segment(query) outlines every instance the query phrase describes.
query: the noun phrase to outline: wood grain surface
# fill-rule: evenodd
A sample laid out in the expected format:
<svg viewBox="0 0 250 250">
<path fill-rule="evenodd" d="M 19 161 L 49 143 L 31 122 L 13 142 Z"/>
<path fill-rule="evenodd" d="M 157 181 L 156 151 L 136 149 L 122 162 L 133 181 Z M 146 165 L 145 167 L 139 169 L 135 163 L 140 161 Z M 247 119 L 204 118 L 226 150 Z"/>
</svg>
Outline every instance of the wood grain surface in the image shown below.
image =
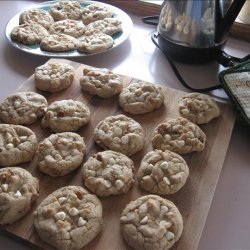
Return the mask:
<svg viewBox="0 0 250 250">
<path fill-rule="evenodd" d="M 207 136 L 207 142 L 204 151 L 197 153 L 192 153 L 184 156 L 190 169 L 190 175 L 187 182 L 183 188 L 175 194 L 164 197 L 174 202 L 179 209 L 184 219 L 184 230 L 179 242 L 175 244 L 174 249 L 197 249 L 202 231 L 205 223 L 225 157 L 235 119 L 235 115 L 230 106 L 225 104 L 219 103 L 222 115 L 208 124 L 200 126 Z M 153 129 L 161 122 L 168 117 L 178 117 L 177 104 L 178 100 L 186 93 L 181 91 L 162 86 L 165 96 L 165 104 L 157 110 L 147 114 L 141 115 L 128 115 L 119 108 L 117 96 L 109 99 L 104 99 L 82 92 L 79 83 L 83 68 L 88 66 L 71 61 L 60 59 L 52 59 L 49 61 L 56 61 L 67 62 L 75 68 L 75 78 L 71 87 L 59 93 L 50 94 L 39 91 L 35 88 L 33 75 L 17 89 L 17 92 L 24 91 L 35 91 L 44 95 L 47 99 L 49 104 L 56 100 L 71 99 L 82 101 L 88 105 L 92 114 L 90 123 L 81 128 L 78 133 L 85 138 L 85 142 L 87 147 L 87 152 L 84 158 L 84 162 L 91 156 L 98 151 L 103 151 L 94 143 L 93 136 L 93 131 L 98 122 L 109 116 L 123 113 L 133 118 L 141 124 L 145 133 L 145 144 L 143 150 L 137 153 L 131 157 L 135 164 L 136 173 L 139 167 L 141 159 L 148 151 L 152 150 L 151 139 Z M 69 185 L 79 185 L 83 186 L 81 175 L 81 167 L 68 175 L 63 177 L 54 178 L 41 173 L 38 169 L 36 156 L 31 163 L 20 165 L 40 179 L 40 195 L 37 201 L 33 204 L 32 209 L 26 216 L 11 225 L 0 228 L 16 239 L 23 240 L 27 243 L 31 244 L 33 248 L 54 249 L 39 239 L 39 238 L 33 227 L 33 212 L 42 200 L 50 193 L 61 187 Z M 105 198 L 100 198 L 103 206 L 103 210 L 104 222 L 102 231 L 91 243 L 84 247 L 84 250 L 90 250 L 94 249 L 103 250 L 117 250 L 130 249 L 125 243 L 121 237 L 119 219 L 122 211 L 127 203 L 147 193 L 140 189 L 136 181 L 133 187 L 128 193 L 122 195 Z M 36 133 L 39 142 L 52 133 L 49 129 L 41 129 L 40 120 L 29 127 Z M 125 86 L 133 81 L 139 80 L 126 76 L 121 76 Z"/>
</svg>

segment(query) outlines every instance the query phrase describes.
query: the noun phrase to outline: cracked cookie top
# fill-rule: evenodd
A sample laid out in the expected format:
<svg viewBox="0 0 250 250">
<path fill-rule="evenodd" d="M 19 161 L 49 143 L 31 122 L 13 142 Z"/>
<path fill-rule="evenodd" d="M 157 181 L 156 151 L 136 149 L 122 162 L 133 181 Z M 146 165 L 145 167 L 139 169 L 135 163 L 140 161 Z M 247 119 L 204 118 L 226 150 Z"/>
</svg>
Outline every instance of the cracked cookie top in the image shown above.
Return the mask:
<svg viewBox="0 0 250 250">
<path fill-rule="evenodd" d="M 182 217 L 178 209 L 172 202 L 161 197 L 157 195 L 147 195 L 139 198 L 135 200 L 130 202 L 124 209 L 121 216 L 120 220 L 122 233 L 123 237 L 129 246 L 130 246 L 134 249 L 144 249 L 148 250 L 152 249 L 163 250 L 170 249 L 174 243 L 178 241 L 182 233 L 183 227 L 183 222 Z"/>
<path fill-rule="evenodd" d="M 37 208 L 37 209 L 34 213 L 34 226 L 40 237 L 46 242 L 58 249 L 80 249 L 91 241 L 101 231 L 103 219 L 102 218 L 102 205 L 98 198 L 80 186 L 67 186 L 59 189 L 50 194 Z"/>
<path fill-rule="evenodd" d="M 99 196 L 105 196 L 116 195 L 120 194 L 125 193 L 129 190 L 134 182 L 134 165 L 133 161 L 123 154 L 121 153 L 109 150 L 105 150 L 107 151 L 99 152 L 88 159 L 86 163 L 84 163 L 82 170 L 83 178 L 85 186 L 92 192 Z"/>
</svg>

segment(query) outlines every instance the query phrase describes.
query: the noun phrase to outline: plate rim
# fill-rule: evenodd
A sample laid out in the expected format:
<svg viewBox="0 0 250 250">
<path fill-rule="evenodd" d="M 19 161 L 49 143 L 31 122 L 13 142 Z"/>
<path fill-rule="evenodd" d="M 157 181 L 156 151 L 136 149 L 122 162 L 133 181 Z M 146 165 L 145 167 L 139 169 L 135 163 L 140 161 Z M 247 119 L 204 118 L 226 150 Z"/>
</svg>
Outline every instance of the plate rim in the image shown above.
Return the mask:
<svg viewBox="0 0 250 250">
<path fill-rule="evenodd" d="M 5 36 L 9 44 L 15 48 L 21 51 L 32 55 L 45 57 L 64 58 L 83 57 L 87 57 L 101 54 L 109 51 L 114 49 L 124 43 L 129 37 L 132 32 L 133 28 L 133 22 L 129 15 L 118 7 L 105 3 L 97 1 L 87 0 L 74 0 L 80 3 L 88 3 L 86 4 L 98 3 L 108 7 L 112 9 L 117 16 L 118 19 L 126 20 L 126 25 L 122 22 L 122 35 L 116 39 L 114 39 L 114 45 L 110 48 L 104 51 L 99 52 L 95 53 L 84 53 L 80 52 L 76 49 L 71 51 L 63 52 L 56 52 L 44 51 L 39 48 L 33 49 L 26 45 L 13 41 L 12 40 L 10 35 L 13 28 L 20 24 L 15 22 L 19 21 L 20 14 L 27 10 L 36 9 L 49 6 L 54 3 L 58 2 L 60 0 L 55 0 L 51 1 L 47 1 L 35 4 L 19 12 L 10 18 L 5 26 Z M 118 43 L 116 45 L 115 43 L 118 39 Z M 14 22 L 16 25 L 14 26 Z"/>
</svg>

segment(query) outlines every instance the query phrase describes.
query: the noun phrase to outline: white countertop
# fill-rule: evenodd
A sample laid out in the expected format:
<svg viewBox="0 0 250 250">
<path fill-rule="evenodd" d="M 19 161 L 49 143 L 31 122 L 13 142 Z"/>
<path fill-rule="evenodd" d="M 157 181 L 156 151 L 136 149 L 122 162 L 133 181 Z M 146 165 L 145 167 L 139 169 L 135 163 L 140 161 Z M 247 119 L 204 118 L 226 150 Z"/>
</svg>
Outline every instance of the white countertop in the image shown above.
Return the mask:
<svg viewBox="0 0 250 250">
<path fill-rule="evenodd" d="M 250 197 L 249 193 L 250 187 L 250 128 L 237 119 L 220 177 L 199 245 L 199 249 L 250 249 L 250 242 L 249 238 L 250 226 Z M 110 51 L 100 55 L 71 59 L 75 61 L 97 67 L 105 67 L 111 69 L 116 72 L 152 82 L 162 84 L 173 88 L 186 90 L 178 81 L 164 56 L 153 44 L 150 39 L 150 35 L 155 31 L 155 27 L 143 24 L 139 17 L 131 16 L 134 23 L 134 27 L 131 36 L 120 46 Z M 34 73 L 34 68 L 46 62 L 49 58 L 34 56 L 24 53 L 10 46 L 5 38 L 5 25 L 12 16 L 25 9 L 37 2 L 33 1 L 0 1 L 0 30 L 2 39 L 0 41 L 0 68 L 1 82 L 0 101 L 2 101 L 10 94 L 24 81 Z M 209 63 L 204 65 L 178 65 L 185 79 L 197 87 L 202 87 L 210 84 L 213 85 L 217 83 L 217 72 L 223 68 L 214 63 Z M 234 56 L 244 57 L 250 51 L 250 44 L 246 42 L 240 41 L 233 39 L 228 39 L 225 50 Z M 0 248 L 5 250 L 20 249 L 28 249 L 28 248 L 3 235 L 0 235 Z M 222 97 L 221 101 L 227 101 L 225 93 L 221 90 L 215 92 L 215 95 Z"/>
</svg>

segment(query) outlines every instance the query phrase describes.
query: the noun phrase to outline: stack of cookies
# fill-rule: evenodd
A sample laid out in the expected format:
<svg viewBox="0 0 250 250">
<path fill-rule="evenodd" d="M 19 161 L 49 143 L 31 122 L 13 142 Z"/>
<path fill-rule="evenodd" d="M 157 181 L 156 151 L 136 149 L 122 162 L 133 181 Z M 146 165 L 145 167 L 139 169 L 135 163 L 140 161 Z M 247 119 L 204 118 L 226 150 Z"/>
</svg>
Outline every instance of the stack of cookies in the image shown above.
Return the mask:
<svg viewBox="0 0 250 250">
<path fill-rule="evenodd" d="M 143 81 L 135 81 L 124 87 L 119 75 L 107 69 L 101 69 L 84 66 L 81 76 L 76 77 L 74 68 L 69 64 L 52 61 L 35 68 L 34 85 L 43 93 L 66 92 L 75 82 L 86 95 L 95 95 L 99 98 L 108 98 L 117 103 L 119 113 L 97 121 L 92 131 L 91 136 L 100 151 L 85 159 L 87 152 L 92 145 L 81 136 L 79 129 L 88 124 L 91 119 L 91 112 L 88 104 L 78 100 L 52 98 L 53 102 L 48 105 L 46 98 L 42 95 L 34 92 L 20 92 L 6 98 L 0 105 L 0 118 L 6 124 L 0 124 L 0 166 L 5 167 L 0 170 L 0 225 L 13 223 L 28 213 L 39 192 L 39 180 L 24 169 L 13 166 L 32 161 L 35 155 L 38 169 L 49 178 L 61 178 L 80 168 L 81 178 L 86 189 L 80 186 L 65 186 L 54 191 L 37 206 L 34 213 L 34 226 L 41 239 L 58 249 L 81 249 L 96 237 L 102 230 L 103 218 L 102 203 L 98 197 L 109 197 L 126 194 L 137 183 L 140 188 L 148 193 L 127 204 L 120 216 L 121 233 L 127 244 L 134 249 L 170 249 L 181 236 L 183 228 L 183 218 L 175 204 L 161 196 L 170 196 L 184 188 L 190 172 L 187 163 L 181 155 L 204 150 L 206 143 L 206 135 L 197 124 L 207 123 L 221 114 L 215 101 L 209 96 L 197 93 L 192 93 L 182 97 L 178 102 L 179 117 L 175 118 L 168 117 L 153 130 L 149 140 L 153 149 L 141 157 L 140 167 L 137 172 L 131 156 L 135 155 L 143 149 L 146 136 L 142 125 L 135 120 L 135 116 L 151 113 L 164 105 L 165 96 L 160 86 Z M 35 132 L 25 126 L 40 122 L 43 128 L 53 132 L 38 143 Z M 65 17 L 77 18 L 77 12 L 68 13 L 60 12 L 63 1 L 58 3 L 53 17 L 59 20 Z M 90 23 L 91 10 L 90 6 L 87 12 L 79 11 L 79 15 L 85 13 L 85 22 Z"/>
<path fill-rule="evenodd" d="M 81 3 L 77 1 L 67 0 L 62 0 L 55 3 L 51 4 L 49 11 L 41 9 L 33 9 L 25 11 L 20 14 L 19 22 L 19 26 L 14 27 L 11 33 L 11 38 L 13 41 L 27 45 L 39 45 L 41 50 L 53 52 L 64 52 L 71 51 L 76 49 L 80 52 L 90 54 L 102 52 L 112 47 L 114 43 L 112 36 L 122 31 L 122 25 L 121 21 L 113 17 L 115 15 L 110 8 L 103 4 L 99 3 Z"/>
</svg>

